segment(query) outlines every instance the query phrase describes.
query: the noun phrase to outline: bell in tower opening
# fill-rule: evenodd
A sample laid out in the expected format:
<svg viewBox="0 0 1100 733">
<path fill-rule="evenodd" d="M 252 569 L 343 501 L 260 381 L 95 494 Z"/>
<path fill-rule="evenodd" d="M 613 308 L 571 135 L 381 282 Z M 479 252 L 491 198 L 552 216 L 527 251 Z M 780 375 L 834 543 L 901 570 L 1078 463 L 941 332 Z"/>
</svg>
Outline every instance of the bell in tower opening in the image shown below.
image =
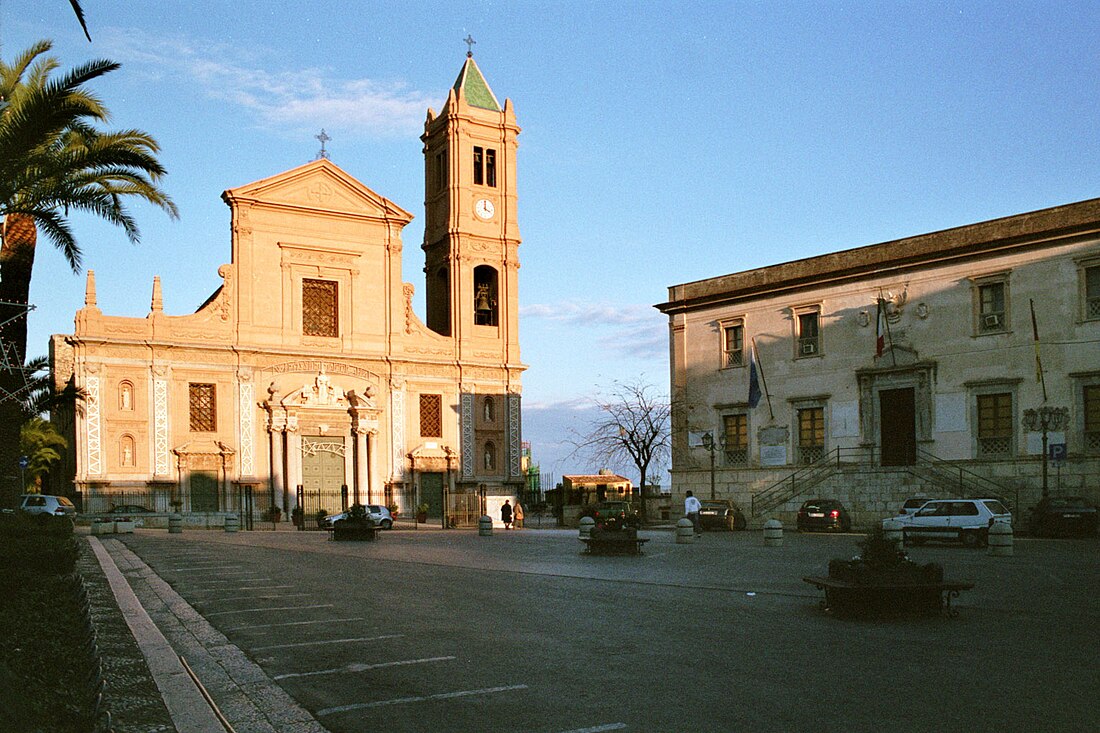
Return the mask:
<svg viewBox="0 0 1100 733">
<path fill-rule="evenodd" d="M 497 272 L 491 267 L 484 264 L 475 268 L 474 273 L 474 321 L 476 325 L 491 326 L 496 326 L 498 322 L 497 311 L 497 300 L 496 289 Z"/>
</svg>

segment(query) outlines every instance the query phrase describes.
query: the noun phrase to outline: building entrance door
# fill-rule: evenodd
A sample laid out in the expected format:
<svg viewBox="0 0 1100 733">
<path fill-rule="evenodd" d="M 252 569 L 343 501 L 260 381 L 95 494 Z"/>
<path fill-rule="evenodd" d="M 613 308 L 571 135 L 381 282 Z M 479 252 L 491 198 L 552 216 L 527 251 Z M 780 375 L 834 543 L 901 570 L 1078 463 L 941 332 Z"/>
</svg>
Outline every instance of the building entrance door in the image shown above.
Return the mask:
<svg viewBox="0 0 1100 733">
<path fill-rule="evenodd" d="M 302 486 L 304 495 L 316 497 L 317 507 L 332 511 L 342 507 L 341 488 L 345 483 L 345 444 L 343 439 L 320 436 L 308 436 L 302 435 Z"/>
<path fill-rule="evenodd" d="M 884 390 L 879 392 L 880 406 L 880 430 L 881 462 L 883 466 L 900 466 L 916 464 L 915 400 L 913 388 Z"/>
<path fill-rule="evenodd" d="M 428 505 L 428 516 L 442 517 L 444 474 L 437 472 L 420 473 L 420 502 Z"/>
</svg>

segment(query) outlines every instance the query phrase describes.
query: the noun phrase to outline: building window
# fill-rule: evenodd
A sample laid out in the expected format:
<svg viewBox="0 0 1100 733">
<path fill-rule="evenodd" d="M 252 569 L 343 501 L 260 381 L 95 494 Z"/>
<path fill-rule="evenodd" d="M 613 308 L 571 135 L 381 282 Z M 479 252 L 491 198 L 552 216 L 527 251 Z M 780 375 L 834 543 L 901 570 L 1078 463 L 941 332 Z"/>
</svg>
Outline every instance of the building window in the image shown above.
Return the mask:
<svg viewBox="0 0 1100 733">
<path fill-rule="evenodd" d="M 977 395 L 977 413 L 978 432 L 977 439 L 978 457 L 1005 457 L 1011 455 L 1013 436 L 1012 393 L 996 393 Z"/>
<path fill-rule="evenodd" d="M 722 330 L 723 367 L 739 367 L 744 365 L 744 330 L 742 321 L 723 323 Z"/>
<path fill-rule="evenodd" d="M 488 471 L 495 470 L 496 466 L 496 450 L 495 445 L 492 441 L 485 443 L 483 455 L 483 463 L 484 469 Z"/>
<path fill-rule="evenodd" d="M 798 426 L 798 435 L 797 458 L 799 464 L 809 464 L 817 462 L 824 457 L 825 449 L 824 407 L 812 407 L 797 410 Z"/>
<path fill-rule="evenodd" d="M 487 149 L 486 154 L 485 163 L 486 169 L 485 173 L 486 185 L 490 187 L 496 187 L 496 151 L 492 149 Z"/>
<path fill-rule="evenodd" d="M 975 284 L 975 299 L 976 333 L 980 334 L 997 333 L 1002 333 L 1008 330 L 1008 291 L 1007 276 L 999 276 L 995 279 L 986 279 Z"/>
<path fill-rule="evenodd" d="M 436 190 L 441 191 L 446 187 L 447 183 L 446 150 L 437 153 L 435 157 L 436 177 Z"/>
<path fill-rule="evenodd" d="M 482 147 L 476 146 L 473 149 L 473 174 L 474 184 L 478 185 L 482 185 L 484 181 L 484 151 Z"/>
<path fill-rule="evenodd" d="M 132 382 L 124 381 L 119 384 L 118 393 L 119 411 L 133 411 L 134 407 L 133 388 Z"/>
<path fill-rule="evenodd" d="M 420 437 L 442 437 L 442 396 L 437 394 L 420 394 Z"/>
<path fill-rule="evenodd" d="M 723 416 L 724 440 L 724 455 L 726 464 L 732 466 L 744 466 L 748 464 L 748 414 L 735 414 Z"/>
<path fill-rule="evenodd" d="M 135 441 L 133 437 L 129 435 L 124 435 L 120 438 L 119 447 L 119 462 L 122 467 L 133 467 L 136 465 L 135 450 Z"/>
<path fill-rule="evenodd" d="M 797 347 L 796 358 L 818 356 L 821 352 L 820 325 L 819 327 L 820 315 L 819 310 L 815 309 L 798 313 L 796 321 L 797 329 Z"/>
<path fill-rule="evenodd" d="M 1100 319 L 1100 264 L 1088 266 L 1083 269 L 1084 293 L 1084 316 L 1085 320 L 1096 320 Z"/>
<path fill-rule="evenodd" d="M 490 396 L 486 396 L 483 401 L 483 415 L 485 423 L 495 423 L 495 404 L 493 398 Z"/>
<path fill-rule="evenodd" d="M 303 333 L 308 336 L 338 337 L 338 284 L 332 281 L 308 279 L 303 279 L 302 290 L 302 311 Z"/>
<path fill-rule="evenodd" d="M 215 432 L 217 427 L 216 416 L 216 388 L 215 384 L 199 383 L 190 383 L 189 388 L 190 430 L 194 432 Z"/>
<path fill-rule="evenodd" d="M 1085 452 L 1092 455 L 1100 454 L 1100 384 L 1096 385 L 1088 385 L 1083 387 L 1084 443 Z"/>
</svg>

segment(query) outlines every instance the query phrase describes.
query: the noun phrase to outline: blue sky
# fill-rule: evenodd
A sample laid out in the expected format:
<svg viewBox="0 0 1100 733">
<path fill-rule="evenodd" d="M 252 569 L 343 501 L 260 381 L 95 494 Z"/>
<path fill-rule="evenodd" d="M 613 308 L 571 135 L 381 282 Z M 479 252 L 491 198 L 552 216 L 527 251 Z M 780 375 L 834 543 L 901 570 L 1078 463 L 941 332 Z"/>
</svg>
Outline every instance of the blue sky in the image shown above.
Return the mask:
<svg viewBox="0 0 1100 733">
<path fill-rule="evenodd" d="M 83 0 L 93 42 L 85 41 L 66 0 L 0 0 L 0 52 L 7 61 L 36 40 L 51 37 L 65 69 L 99 56 L 124 64 L 94 87 L 114 113 L 113 126 L 145 128 L 159 140 L 170 175 L 164 184 L 181 209 L 179 222 L 151 208 L 136 208 L 144 242 L 133 248 L 120 231 L 82 218 L 76 224 L 87 267 L 96 271 L 100 307 L 108 314 L 142 316 L 148 311 L 153 275 L 161 275 L 167 313 L 191 313 L 218 285 L 217 267 L 229 258 L 228 208 L 219 200 L 222 190 L 278 173 L 316 157 L 319 129 L 328 131 L 331 159 L 365 184 L 418 216 L 405 231 L 405 273 L 422 304 L 422 161 L 419 138 L 427 106 L 441 108 L 473 34 L 475 57 L 498 98 L 512 98 L 520 124 L 521 338 L 524 362 L 525 431 L 544 470 L 559 473 L 598 468 L 567 457 L 569 428 L 583 430 L 587 399 L 616 380 L 642 380 L 665 388 L 668 379 L 666 322 L 651 306 L 665 299 L 670 285 L 1100 196 L 1100 5 L 1094 2 L 537 2 L 327 3 Z M 31 353 L 44 352 L 49 333 L 70 333 L 83 297 L 83 275 L 72 275 L 57 252 L 40 250 L 32 292 Z"/>
</svg>

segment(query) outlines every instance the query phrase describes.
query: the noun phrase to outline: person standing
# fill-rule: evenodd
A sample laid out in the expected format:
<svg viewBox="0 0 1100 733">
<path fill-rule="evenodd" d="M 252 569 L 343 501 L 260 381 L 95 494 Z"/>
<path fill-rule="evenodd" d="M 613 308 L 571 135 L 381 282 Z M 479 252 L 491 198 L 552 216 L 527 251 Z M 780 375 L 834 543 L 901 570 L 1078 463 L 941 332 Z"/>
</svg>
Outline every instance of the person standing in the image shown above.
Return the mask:
<svg viewBox="0 0 1100 733">
<path fill-rule="evenodd" d="M 513 527 L 518 530 L 523 528 L 524 515 L 524 511 L 521 504 L 518 500 L 514 507 L 513 514 Z"/>
<path fill-rule="evenodd" d="M 696 537 L 701 535 L 701 529 L 699 517 L 699 513 L 701 509 L 701 502 L 694 496 L 692 490 L 687 490 L 685 500 L 685 514 L 691 521 L 693 525 Z"/>
<path fill-rule="evenodd" d="M 512 528 L 513 514 L 513 510 L 509 500 L 506 499 L 505 503 L 501 508 L 501 519 L 505 529 L 508 530 Z"/>
</svg>

